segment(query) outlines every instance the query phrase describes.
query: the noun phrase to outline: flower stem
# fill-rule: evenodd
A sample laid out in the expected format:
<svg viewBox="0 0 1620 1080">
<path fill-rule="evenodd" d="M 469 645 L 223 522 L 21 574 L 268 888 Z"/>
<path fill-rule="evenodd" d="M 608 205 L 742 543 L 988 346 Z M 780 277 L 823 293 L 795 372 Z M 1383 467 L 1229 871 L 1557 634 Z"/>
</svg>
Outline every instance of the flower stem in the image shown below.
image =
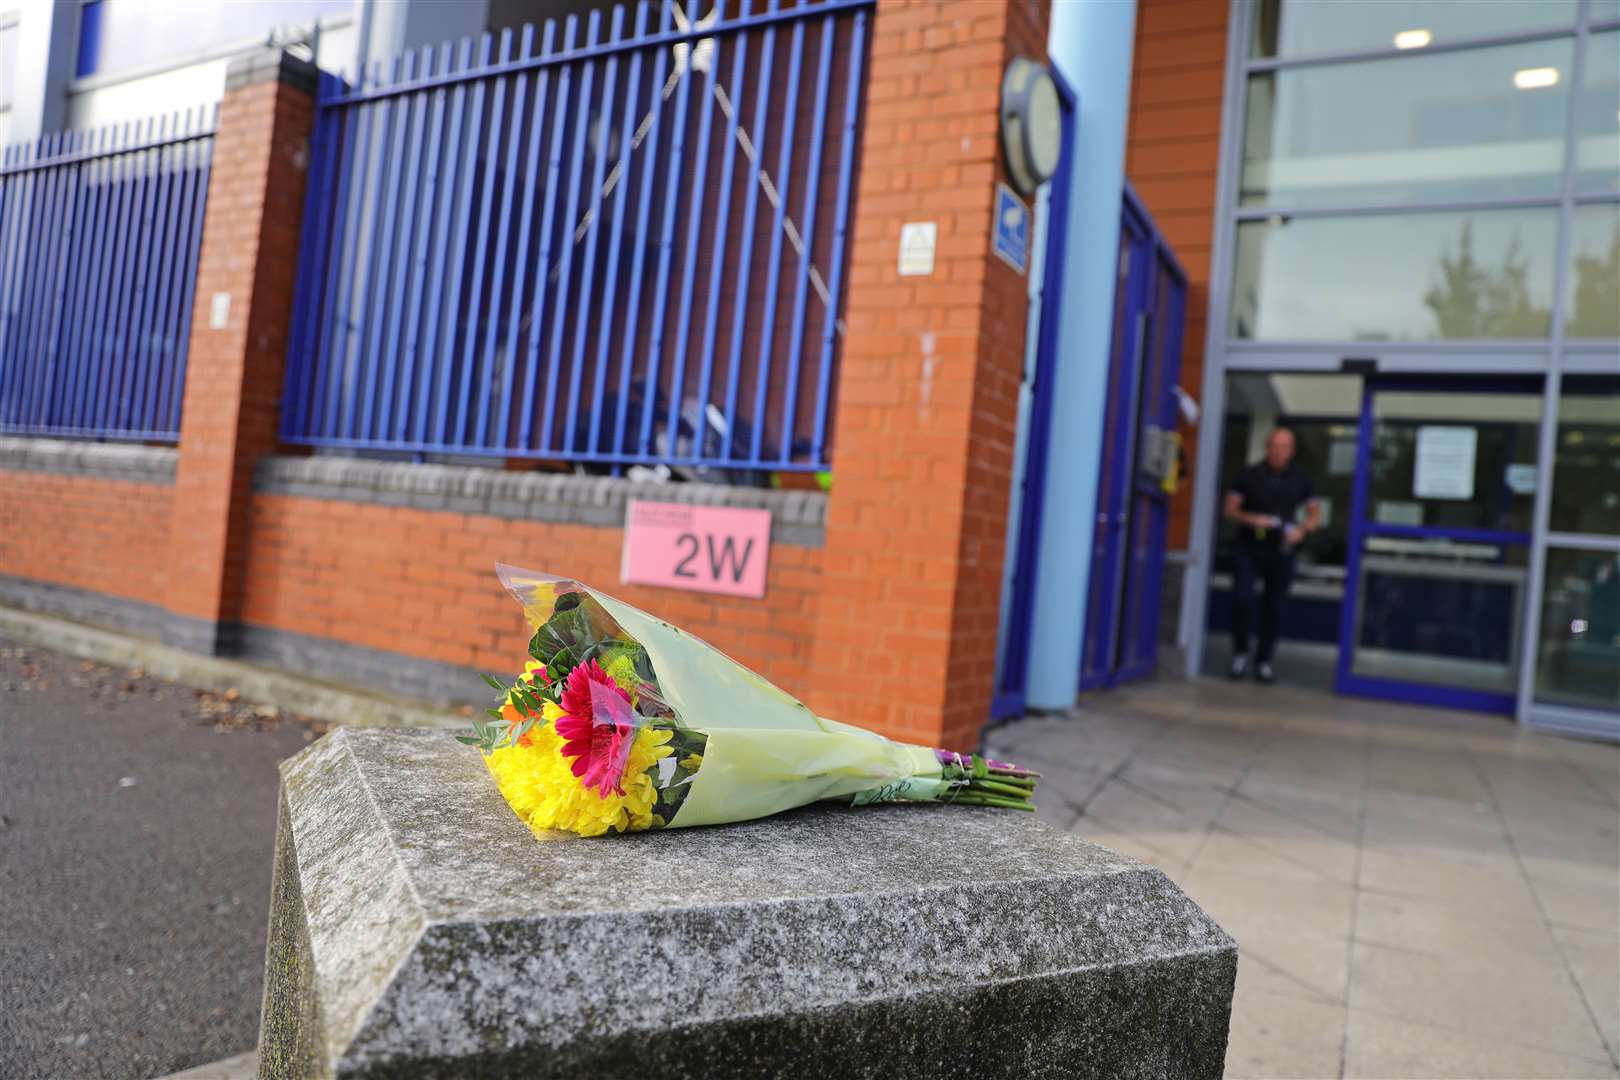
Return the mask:
<svg viewBox="0 0 1620 1080">
<path fill-rule="evenodd" d="M 1033 804 L 1026 800 L 1022 800 L 989 794 L 983 794 L 970 791 L 947 800 L 959 805 L 987 806 L 1029 811 L 1035 810 Z"/>
</svg>

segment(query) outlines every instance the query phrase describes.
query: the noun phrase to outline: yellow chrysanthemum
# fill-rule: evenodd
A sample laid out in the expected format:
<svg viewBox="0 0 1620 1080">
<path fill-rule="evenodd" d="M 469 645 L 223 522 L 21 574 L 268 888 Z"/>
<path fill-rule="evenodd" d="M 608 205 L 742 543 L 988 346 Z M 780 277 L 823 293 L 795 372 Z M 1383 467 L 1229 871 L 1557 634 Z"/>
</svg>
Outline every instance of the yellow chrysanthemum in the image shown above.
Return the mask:
<svg viewBox="0 0 1620 1080">
<path fill-rule="evenodd" d="M 640 831 L 657 824 L 652 811 L 658 793 L 648 772 L 656 762 L 674 752 L 667 744 L 672 736 L 670 731 L 646 727 L 637 733 L 631 747 L 622 783 L 624 794 L 600 795 L 573 775 L 571 762 L 561 754 L 563 741 L 554 731 L 554 720 L 563 713 L 559 706 L 548 702 L 545 708 L 545 724 L 529 731 L 528 745 L 503 746 L 486 755 L 485 762 L 502 793 L 516 814 L 538 835 L 547 830 L 563 830 L 586 836 L 600 835 L 608 831 Z"/>
<path fill-rule="evenodd" d="M 680 761 L 681 767 L 695 773 L 701 768 L 702 762 L 702 755 L 695 753 L 690 753 Z"/>
</svg>

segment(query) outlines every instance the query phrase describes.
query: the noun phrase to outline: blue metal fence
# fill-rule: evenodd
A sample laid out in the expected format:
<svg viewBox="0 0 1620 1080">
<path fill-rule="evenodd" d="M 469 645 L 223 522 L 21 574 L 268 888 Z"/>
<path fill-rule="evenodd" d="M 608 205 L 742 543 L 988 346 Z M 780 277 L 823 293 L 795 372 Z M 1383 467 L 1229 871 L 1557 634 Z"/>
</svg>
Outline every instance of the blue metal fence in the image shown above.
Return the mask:
<svg viewBox="0 0 1620 1080">
<path fill-rule="evenodd" d="M 94 131 L 61 133 L 0 152 L 0 432 L 165 441 L 177 440 L 191 311 L 216 111 L 210 107 Z"/>
<path fill-rule="evenodd" d="M 870 0 L 728 0 L 700 21 L 698 0 L 641 4 L 408 54 L 371 70 L 353 86 L 331 75 L 321 80 L 282 420 L 283 439 L 317 446 L 559 459 L 619 467 L 633 462 L 804 471 L 826 467 Z"/>
</svg>

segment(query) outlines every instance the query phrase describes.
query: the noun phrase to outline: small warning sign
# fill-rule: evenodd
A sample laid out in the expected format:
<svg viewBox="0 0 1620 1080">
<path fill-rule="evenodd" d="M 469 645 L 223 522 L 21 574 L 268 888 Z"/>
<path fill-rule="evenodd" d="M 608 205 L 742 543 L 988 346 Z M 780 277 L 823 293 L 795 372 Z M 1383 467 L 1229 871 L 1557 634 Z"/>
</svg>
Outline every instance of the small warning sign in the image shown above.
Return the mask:
<svg viewBox="0 0 1620 1080">
<path fill-rule="evenodd" d="M 933 274 L 937 239 L 937 223 L 932 221 L 903 223 L 901 232 L 898 269 L 899 276 L 927 276 Z"/>
</svg>

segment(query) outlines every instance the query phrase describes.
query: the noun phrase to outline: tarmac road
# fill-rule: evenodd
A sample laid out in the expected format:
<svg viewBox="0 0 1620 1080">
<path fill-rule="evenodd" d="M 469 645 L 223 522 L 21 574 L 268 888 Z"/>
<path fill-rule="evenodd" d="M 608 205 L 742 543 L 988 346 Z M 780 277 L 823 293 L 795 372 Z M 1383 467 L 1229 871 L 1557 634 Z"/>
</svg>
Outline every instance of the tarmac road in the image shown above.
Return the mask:
<svg viewBox="0 0 1620 1080">
<path fill-rule="evenodd" d="M 295 720 L 258 715 L 247 703 L 228 703 L 135 673 L 100 667 L 0 638 L 0 1078 L 149 1078 L 238 1054 L 256 1045 L 277 797 L 276 763 L 304 747 L 310 730 Z"/>
</svg>

